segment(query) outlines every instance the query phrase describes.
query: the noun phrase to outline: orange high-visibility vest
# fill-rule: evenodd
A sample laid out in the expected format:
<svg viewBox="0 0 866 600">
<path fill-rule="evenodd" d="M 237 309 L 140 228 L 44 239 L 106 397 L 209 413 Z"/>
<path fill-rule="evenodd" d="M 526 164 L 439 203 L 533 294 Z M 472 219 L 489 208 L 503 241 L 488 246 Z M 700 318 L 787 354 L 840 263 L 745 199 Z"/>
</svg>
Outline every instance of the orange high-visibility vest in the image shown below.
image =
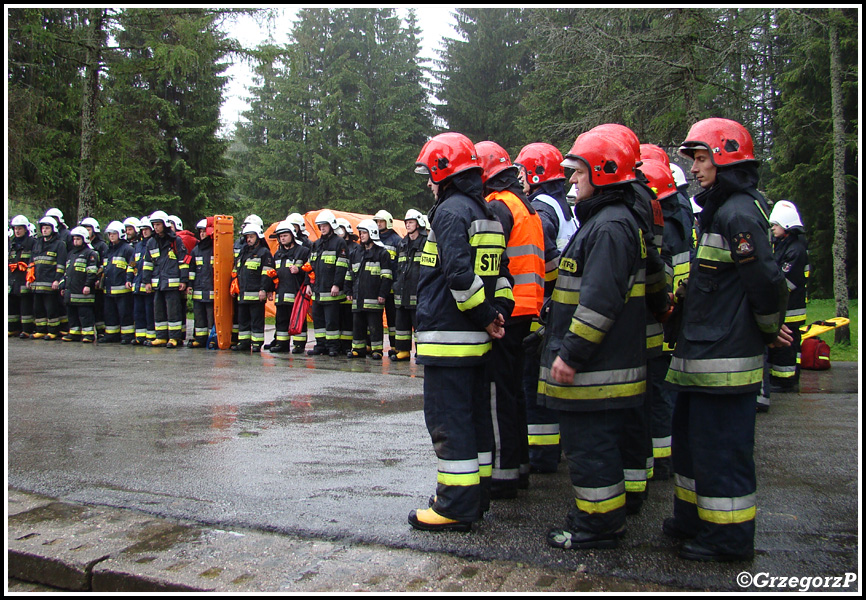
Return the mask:
<svg viewBox="0 0 866 600">
<path fill-rule="evenodd" d="M 499 200 L 509 208 L 512 216 L 513 224 L 506 250 L 506 255 L 509 260 L 509 270 L 514 279 L 513 292 L 515 305 L 511 316 L 538 316 L 543 303 L 545 269 L 544 254 L 544 240 L 541 220 L 538 214 L 531 214 L 522 201 L 509 190 L 490 193 L 485 199 L 489 202 Z"/>
</svg>

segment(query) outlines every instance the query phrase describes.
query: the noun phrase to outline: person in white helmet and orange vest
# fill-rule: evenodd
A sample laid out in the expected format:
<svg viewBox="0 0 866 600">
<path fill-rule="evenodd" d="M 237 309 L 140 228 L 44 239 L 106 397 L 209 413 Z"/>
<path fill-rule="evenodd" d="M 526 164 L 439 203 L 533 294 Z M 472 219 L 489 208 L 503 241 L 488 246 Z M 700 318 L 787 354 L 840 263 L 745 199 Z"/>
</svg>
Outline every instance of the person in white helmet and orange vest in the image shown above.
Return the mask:
<svg viewBox="0 0 866 600">
<path fill-rule="evenodd" d="M 756 189 L 759 177 L 751 134 L 739 123 L 725 118 L 708 118 L 693 124 L 680 148 L 681 155 L 692 160 L 691 171 L 702 190 L 694 199 L 703 210 L 699 214 L 699 240 L 685 290 L 682 324 L 667 377 L 678 393 L 673 415 L 672 452 L 675 480 L 674 517 L 664 520 L 663 532 L 670 537 L 685 540 L 679 554 L 684 559 L 708 562 L 750 560 L 754 553 L 757 484 L 754 459 L 756 400 L 763 380 L 764 347 L 791 344 L 784 322 L 788 293 L 783 274 L 774 260 L 768 234 L 768 203 Z"/>
<path fill-rule="evenodd" d="M 506 240 L 509 271 L 513 279 L 514 306 L 510 315 L 505 316 L 505 337 L 493 341 L 491 367 L 491 409 L 494 421 L 494 448 L 491 487 L 491 499 L 516 498 L 520 483 L 520 467 L 529 465 L 528 434 L 523 379 L 525 353 L 523 341 L 529 334 L 533 320 L 539 316 L 544 296 L 545 271 L 543 226 L 540 217 L 524 194 L 522 185 L 518 179 L 518 167 L 513 165 L 506 150 L 493 141 L 483 141 L 474 145 L 484 170 L 482 176 L 487 202 L 502 225 Z"/>
<path fill-rule="evenodd" d="M 24 215 L 17 215 L 9 222 L 13 230 L 13 235 L 9 240 L 8 256 L 9 280 L 7 301 L 8 311 L 8 337 L 19 337 L 23 339 L 29 338 L 35 331 L 35 326 L 33 314 L 33 296 L 26 284 L 26 275 L 31 259 L 36 240 L 29 232 L 30 222 Z"/>
</svg>

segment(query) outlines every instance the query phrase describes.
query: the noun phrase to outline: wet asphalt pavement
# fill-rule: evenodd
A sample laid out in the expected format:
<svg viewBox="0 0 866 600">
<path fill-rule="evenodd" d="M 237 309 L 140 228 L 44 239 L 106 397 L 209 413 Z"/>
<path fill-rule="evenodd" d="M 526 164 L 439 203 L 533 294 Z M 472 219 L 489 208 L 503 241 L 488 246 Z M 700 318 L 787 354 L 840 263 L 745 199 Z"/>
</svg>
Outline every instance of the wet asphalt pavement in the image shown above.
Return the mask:
<svg viewBox="0 0 866 600">
<path fill-rule="evenodd" d="M 530 488 L 517 499 L 496 501 L 484 521 L 470 534 L 432 534 L 412 530 L 405 519 L 412 509 L 424 507 L 435 489 L 436 461 L 423 419 L 423 368 L 412 363 L 277 354 L 241 355 L 236 352 L 73 344 L 13 339 L 7 345 L 7 414 L 8 488 L 73 505 L 118 509 L 217 529 L 259 532 L 357 549 L 366 547 L 494 565 L 501 561 L 554 572 L 583 573 L 597 582 L 586 589 L 688 589 L 722 591 L 795 591 L 768 577 L 812 577 L 809 589 L 847 592 L 859 590 L 859 374 L 856 363 L 836 363 L 829 372 L 803 372 L 800 394 L 775 395 L 769 414 L 758 414 L 756 452 L 758 495 L 756 558 L 751 563 L 698 564 L 677 558 L 678 543 L 661 534 L 661 521 L 672 513 L 673 481 L 650 482 L 649 498 L 640 515 L 628 517 L 628 533 L 617 551 L 561 551 L 545 545 L 546 530 L 561 526 L 572 499 L 564 462 L 556 475 L 532 475 Z M 833 589 L 833 578 L 856 574 L 845 589 Z M 363 552 L 348 560 L 348 570 L 371 560 Z M 403 558 L 388 567 L 398 571 L 410 560 Z M 748 572 L 746 586 L 737 576 Z"/>
</svg>

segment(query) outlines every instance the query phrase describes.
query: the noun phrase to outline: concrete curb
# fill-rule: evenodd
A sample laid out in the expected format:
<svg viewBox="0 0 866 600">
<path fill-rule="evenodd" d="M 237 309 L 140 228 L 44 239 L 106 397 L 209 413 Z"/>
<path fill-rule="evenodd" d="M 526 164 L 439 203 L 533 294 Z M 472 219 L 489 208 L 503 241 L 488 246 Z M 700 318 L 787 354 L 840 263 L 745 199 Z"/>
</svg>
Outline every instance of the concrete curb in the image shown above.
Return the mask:
<svg viewBox="0 0 866 600">
<path fill-rule="evenodd" d="M 589 576 L 582 572 L 534 566 L 513 562 L 464 559 L 448 555 L 329 540 L 310 539 L 251 530 L 228 531 L 176 520 L 166 519 L 130 510 L 62 502 L 55 499 L 9 489 L 8 494 L 8 577 L 64 590 L 102 592 L 432 592 L 505 592 L 644 591 L 677 589 Z"/>
</svg>

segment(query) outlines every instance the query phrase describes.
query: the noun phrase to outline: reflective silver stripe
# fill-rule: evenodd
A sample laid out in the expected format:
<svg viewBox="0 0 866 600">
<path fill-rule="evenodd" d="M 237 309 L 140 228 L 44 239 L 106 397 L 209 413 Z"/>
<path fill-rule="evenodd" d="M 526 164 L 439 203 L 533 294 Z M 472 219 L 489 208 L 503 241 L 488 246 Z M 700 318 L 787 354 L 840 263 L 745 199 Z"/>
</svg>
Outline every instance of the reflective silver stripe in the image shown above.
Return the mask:
<svg viewBox="0 0 866 600">
<path fill-rule="evenodd" d="M 503 277 L 497 278 L 495 290 L 497 292 L 503 289 L 511 289 L 512 287 L 510 283 L 507 278 Z M 515 277 L 515 284 L 517 283 Z"/>
<path fill-rule="evenodd" d="M 515 246 L 507 246 L 505 253 L 509 259 L 516 257 L 523 256 L 537 256 L 543 260 L 544 258 L 543 251 L 537 246 L 530 244 L 529 245 Z"/>
<path fill-rule="evenodd" d="M 473 296 L 477 291 L 483 288 L 484 284 L 480 276 L 475 275 L 474 280 L 471 286 L 468 290 L 456 290 L 452 289 L 450 290 L 456 302 L 463 303 Z"/>
<path fill-rule="evenodd" d="M 661 448 L 665 448 L 670 446 L 672 441 L 671 435 L 666 437 L 656 438 L 652 438 L 653 447 Z"/>
<path fill-rule="evenodd" d="M 438 472 L 457 474 L 463 474 L 476 473 L 479 469 L 479 462 L 478 457 L 474 459 L 462 460 L 448 460 L 438 459 Z"/>
<path fill-rule="evenodd" d="M 786 285 L 789 291 L 792 291 L 798 287 L 788 279 L 786 279 Z"/>
<path fill-rule="evenodd" d="M 601 314 L 583 305 L 578 305 L 578 306 L 574 313 L 574 318 L 579 320 L 589 325 L 598 330 L 607 332 L 614 323 L 613 319 L 608 318 Z"/>
<path fill-rule="evenodd" d="M 734 511 L 747 509 L 756 506 L 756 495 L 753 493 L 742 497 L 726 498 L 697 496 L 697 504 L 699 508 L 717 511 Z"/>
<path fill-rule="evenodd" d="M 500 222 L 499 221 L 484 219 L 479 219 L 472 222 L 468 230 L 469 237 L 479 233 L 497 233 L 504 234 L 504 231 Z"/>
<path fill-rule="evenodd" d="M 685 359 L 673 356 L 670 369 L 690 373 L 709 373 L 732 372 L 746 372 L 763 368 L 763 355 L 754 357 L 734 358 L 692 359 Z"/>
<path fill-rule="evenodd" d="M 513 275 L 514 285 L 531 284 L 536 284 L 543 287 L 544 283 L 544 278 L 533 272 L 534 273 L 526 273 Z"/>
<path fill-rule="evenodd" d="M 688 478 L 678 474 L 674 475 L 675 482 L 675 486 L 694 492 L 695 490 L 695 483 L 694 479 Z"/>
<path fill-rule="evenodd" d="M 646 366 L 641 367 L 616 370 L 608 370 L 592 372 L 576 373 L 573 380 L 573 385 L 578 386 L 614 385 L 621 383 L 627 383 L 638 382 L 646 379 Z M 546 381 L 550 380 L 550 368 L 541 366 L 539 379 Z"/>
<path fill-rule="evenodd" d="M 427 344 L 476 344 L 489 342 L 490 338 L 486 331 L 424 331 L 420 332 L 416 332 L 416 342 Z"/>
<path fill-rule="evenodd" d="M 578 277 L 564 274 L 560 269 L 560 272 L 556 284 L 557 289 L 569 291 L 579 291 L 581 287 L 581 277 Z"/>
<path fill-rule="evenodd" d="M 593 488 L 573 486 L 575 494 L 578 499 L 585 500 L 593 502 L 597 502 L 609 499 L 625 493 L 625 482 L 624 480 L 612 486 Z"/>
<path fill-rule="evenodd" d="M 719 234 L 711 233 L 704 233 L 701 238 L 700 245 L 725 250 L 730 250 L 730 247 L 726 238 L 725 238 Z"/>
<path fill-rule="evenodd" d="M 479 466 L 488 466 L 493 464 L 493 454 L 491 450 L 487 452 L 482 452 L 478 453 L 478 462 Z"/>
<path fill-rule="evenodd" d="M 790 309 L 786 311 L 786 318 L 790 317 L 799 316 L 804 316 L 808 313 L 806 307 L 801 309 Z"/>
<path fill-rule="evenodd" d="M 528 433 L 530 435 L 558 435 L 560 431 L 559 423 L 555 424 L 531 424 L 527 425 Z"/>
<path fill-rule="evenodd" d="M 624 477 L 625 481 L 646 481 L 647 476 L 646 468 L 640 469 L 623 469 Z"/>
</svg>

